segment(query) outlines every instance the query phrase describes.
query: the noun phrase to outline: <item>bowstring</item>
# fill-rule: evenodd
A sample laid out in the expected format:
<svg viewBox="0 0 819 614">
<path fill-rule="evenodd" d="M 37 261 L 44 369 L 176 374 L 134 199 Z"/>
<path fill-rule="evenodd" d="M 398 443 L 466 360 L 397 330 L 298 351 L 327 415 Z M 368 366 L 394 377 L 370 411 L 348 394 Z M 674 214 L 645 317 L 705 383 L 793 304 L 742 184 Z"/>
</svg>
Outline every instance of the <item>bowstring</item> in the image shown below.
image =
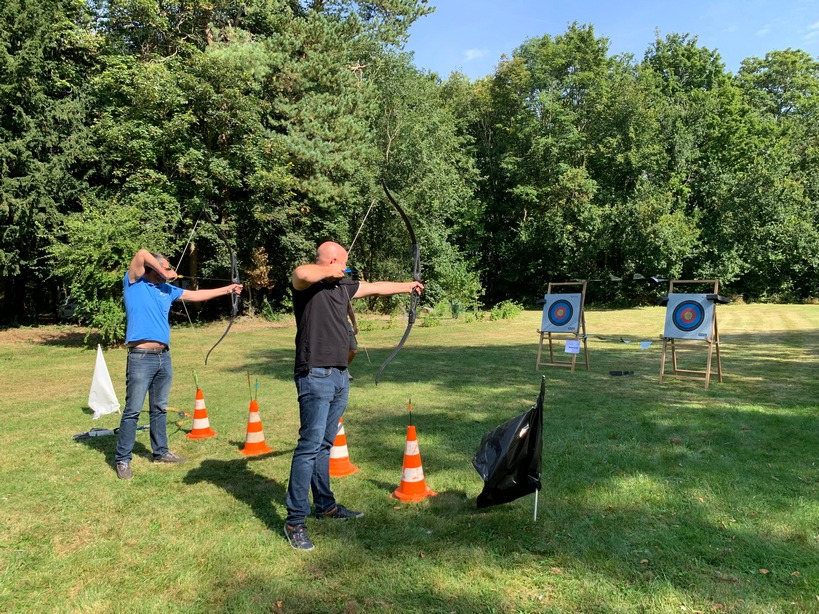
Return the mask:
<svg viewBox="0 0 819 614">
<path fill-rule="evenodd" d="M 349 264 L 350 256 L 357 240 L 361 233 L 368 217 L 378 199 L 373 198 L 369 207 L 355 235 L 347 252 Z M 362 341 L 361 345 L 364 350 L 369 364 L 372 364 L 366 345 Z M 348 302 L 351 309 L 354 313 L 354 309 L 351 298 L 348 293 Z M 360 328 L 359 330 L 358 337 L 360 337 Z"/>
<path fill-rule="evenodd" d="M 350 246 L 347 251 L 348 253 L 348 261 L 356 242 L 363 228 L 366 221 L 374 206 L 377 201 L 376 199 L 372 199 L 369 207 L 363 219 L 361 224 L 358 229 Z"/>
<path fill-rule="evenodd" d="M 192 230 L 180 256 L 179 260 L 175 268 L 176 271 L 178 271 L 182 261 L 195 233 L 199 223 L 201 220 L 202 211 L 200 210 Z M 192 319 L 189 313 L 185 300 L 182 300 L 182 305 L 192 331 L 195 332 L 195 328 L 192 322 Z M 204 361 L 205 359 L 205 355 L 200 336 L 198 334 L 194 334 L 195 341 Z"/>
</svg>

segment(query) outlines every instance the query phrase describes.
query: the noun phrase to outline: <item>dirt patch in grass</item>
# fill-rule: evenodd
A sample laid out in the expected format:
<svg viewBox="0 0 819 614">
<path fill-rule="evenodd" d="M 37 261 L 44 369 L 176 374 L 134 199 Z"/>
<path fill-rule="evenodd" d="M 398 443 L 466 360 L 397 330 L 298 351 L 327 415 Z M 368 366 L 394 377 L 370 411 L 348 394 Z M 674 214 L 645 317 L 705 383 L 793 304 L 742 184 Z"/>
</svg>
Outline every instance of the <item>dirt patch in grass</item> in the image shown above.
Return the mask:
<svg viewBox="0 0 819 614">
<path fill-rule="evenodd" d="M 75 345 L 80 346 L 85 345 L 85 337 L 88 331 L 87 327 L 72 325 L 47 325 L 43 326 L 19 327 L 0 327 L 0 345 L 11 345 L 25 343 L 42 344 Z M 292 319 L 285 320 L 278 322 L 270 322 L 261 318 L 240 317 L 235 320 L 232 330 L 242 330 L 246 331 L 294 327 L 296 322 Z M 227 320 L 213 322 L 201 327 L 204 331 L 210 328 L 223 329 L 227 324 Z M 101 341 L 98 335 L 93 334 L 89 339 L 89 345 L 94 346 Z M 185 324 L 171 330 L 182 330 L 189 329 L 189 325 Z"/>
<path fill-rule="evenodd" d="M 0 345 L 9 345 L 25 343 L 46 344 L 55 342 L 69 345 L 75 343 L 82 345 L 87 329 L 83 327 L 64 325 L 60 326 L 50 325 L 39 327 L 27 327 L 3 328 L 0 332 Z"/>
</svg>

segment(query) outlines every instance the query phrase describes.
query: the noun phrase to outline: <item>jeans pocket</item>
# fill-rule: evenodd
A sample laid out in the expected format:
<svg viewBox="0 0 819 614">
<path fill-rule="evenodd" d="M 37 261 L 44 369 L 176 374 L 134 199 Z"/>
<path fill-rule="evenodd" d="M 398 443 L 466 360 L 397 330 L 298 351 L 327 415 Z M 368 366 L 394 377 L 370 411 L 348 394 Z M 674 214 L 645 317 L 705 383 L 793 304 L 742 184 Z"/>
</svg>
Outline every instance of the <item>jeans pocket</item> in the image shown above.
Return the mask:
<svg viewBox="0 0 819 614">
<path fill-rule="evenodd" d="M 333 369 L 331 368 L 314 368 L 316 367 L 310 369 L 308 373 L 308 377 L 315 378 L 327 378 L 331 376 Z"/>
<path fill-rule="evenodd" d="M 128 362 L 139 363 L 145 361 L 150 354 L 145 353 L 135 352 L 129 352 L 127 356 Z"/>
</svg>

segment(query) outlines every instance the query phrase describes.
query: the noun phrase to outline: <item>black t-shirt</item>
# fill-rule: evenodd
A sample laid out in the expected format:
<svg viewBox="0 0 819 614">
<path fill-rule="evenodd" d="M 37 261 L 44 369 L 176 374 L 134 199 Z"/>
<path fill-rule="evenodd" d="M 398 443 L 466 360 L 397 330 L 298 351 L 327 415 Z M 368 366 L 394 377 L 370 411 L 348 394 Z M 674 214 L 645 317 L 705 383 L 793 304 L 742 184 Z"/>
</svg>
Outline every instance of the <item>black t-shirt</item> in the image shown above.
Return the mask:
<svg viewBox="0 0 819 614">
<path fill-rule="evenodd" d="M 300 372 L 314 367 L 327 368 L 334 367 L 342 369 L 348 366 L 347 362 L 349 343 L 347 321 L 348 306 L 352 297 L 358 290 L 359 282 L 345 278 L 335 282 L 318 282 L 301 291 L 293 288 L 293 303 L 297 325 L 295 371 Z"/>
</svg>

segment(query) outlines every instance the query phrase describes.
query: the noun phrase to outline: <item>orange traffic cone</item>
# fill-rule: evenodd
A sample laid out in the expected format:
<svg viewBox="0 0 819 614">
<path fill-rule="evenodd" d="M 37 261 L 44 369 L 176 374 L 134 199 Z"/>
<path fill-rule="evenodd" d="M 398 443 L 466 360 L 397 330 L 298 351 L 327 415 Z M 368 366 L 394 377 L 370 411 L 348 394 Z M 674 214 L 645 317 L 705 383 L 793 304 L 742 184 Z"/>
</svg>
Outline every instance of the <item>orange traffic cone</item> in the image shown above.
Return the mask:
<svg viewBox="0 0 819 614">
<path fill-rule="evenodd" d="M 408 429 L 403 465 L 401 484 L 393 493 L 394 497 L 406 502 L 418 502 L 429 496 L 433 496 L 438 494 L 430 489 L 425 482 L 415 427 L 411 425 Z"/>
<path fill-rule="evenodd" d="M 345 432 L 343 424 L 343 418 L 339 418 L 338 431 L 330 452 L 330 461 L 329 472 L 331 477 L 343 477 L 360 471 L 361 470 L 350 462 Z"/>
<path fill-rule="evenodd" d="M 209 421 L 202 390 L 197 387 L 193 420 L 193 429 L 185 436 L 190 439 L 200 439 L 212 437 L 218 434 L 210 428 Z"/>
<path fill-rule="evenodd" d="M 237 450 L 246 456 L 251 456 L 270 453 L 274 450 L 266 445 L 263 430 L 262 423 L 259 414 L 259 408 L 256 399 L 250 401 L 250 405 L 245 444 L 243 450 Z"/>
</svg>

